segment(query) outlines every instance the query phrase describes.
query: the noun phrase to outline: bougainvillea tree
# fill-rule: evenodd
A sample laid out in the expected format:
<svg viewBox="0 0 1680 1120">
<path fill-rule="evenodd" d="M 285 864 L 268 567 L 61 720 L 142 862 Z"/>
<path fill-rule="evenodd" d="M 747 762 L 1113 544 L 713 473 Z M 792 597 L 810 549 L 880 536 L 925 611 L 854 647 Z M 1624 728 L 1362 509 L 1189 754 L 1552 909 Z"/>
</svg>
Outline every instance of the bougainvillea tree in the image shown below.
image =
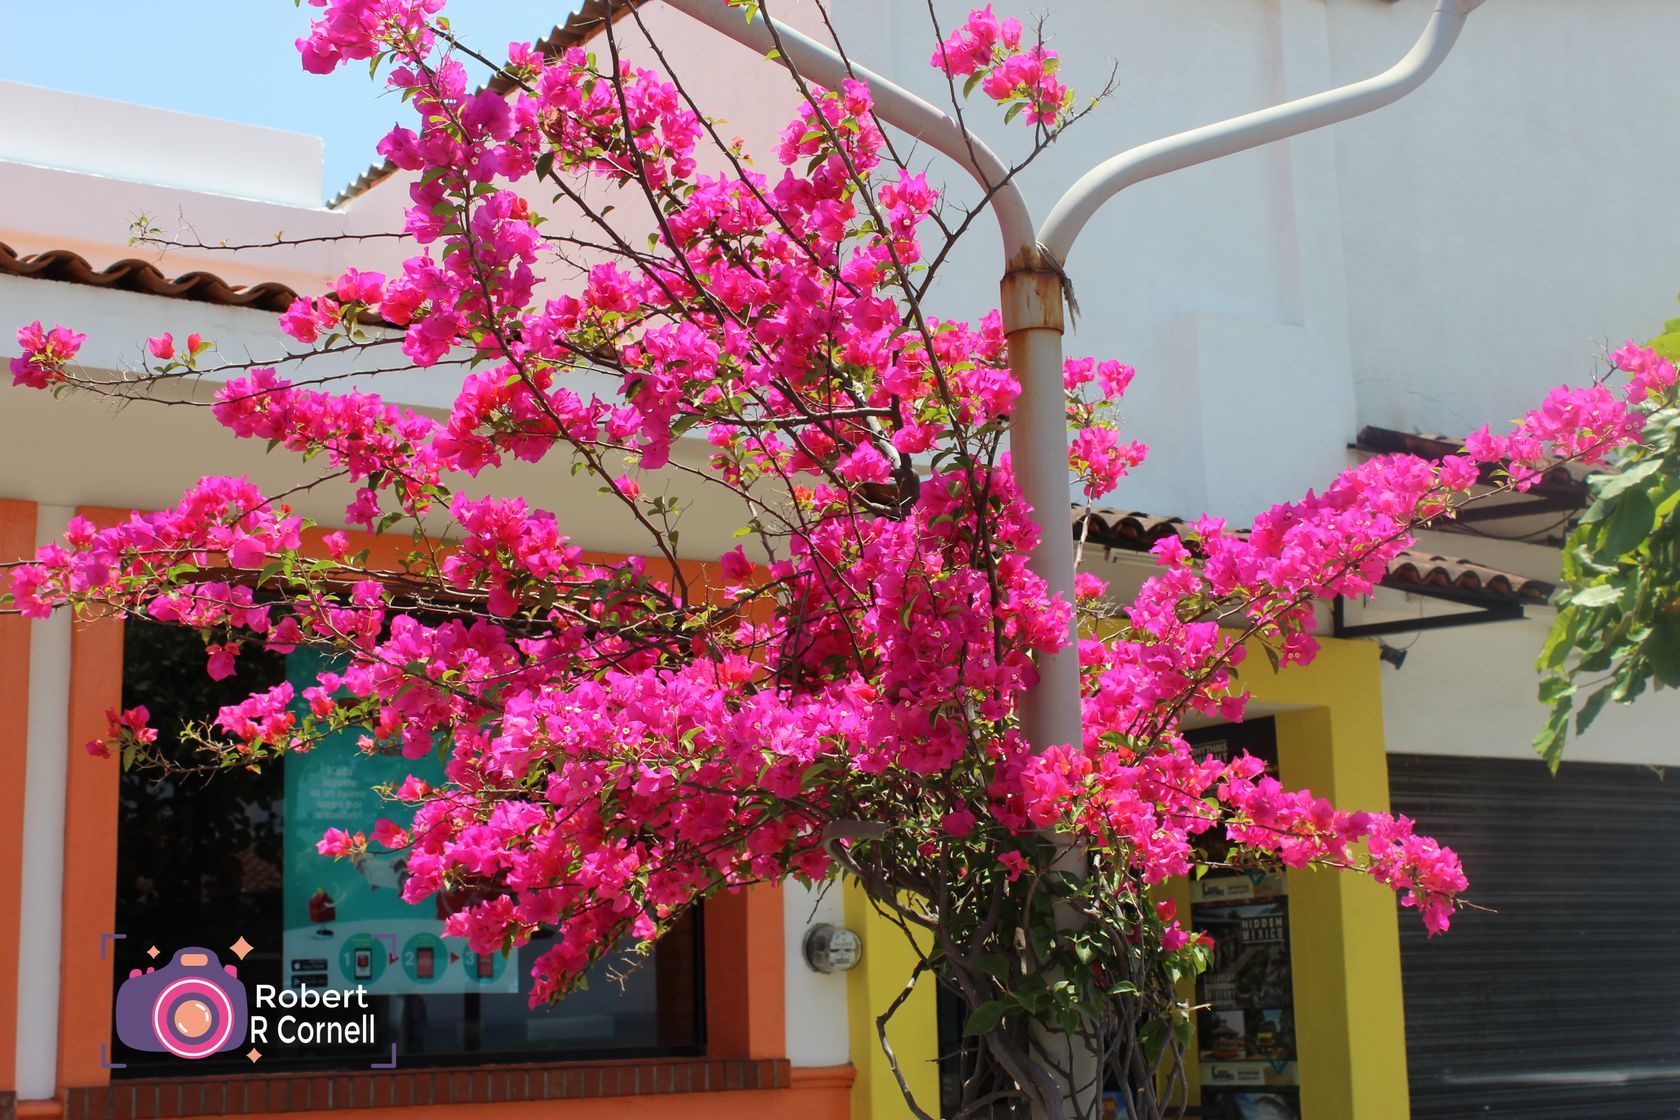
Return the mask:
<svg viewBox="0 0 1680 1120">
<path fill-rule="evenodd" d="M 1639 434 L 1627 397 L 1606 384 L 1557 391 L 1509 435 L 1484 434 L 1439 463 L 1403 455 L 1372 459 L 1239 531 L 1212 517 L 1155 546 L 1156 574 L 1119 610 L 1097 578 L 1081 575 L 1076 603 L 1056 600 L 1025 563 L 1041 532 L 1069 532 L 1068 509 L 1027 509 L 1011 473 L 1010 424 L 1019 394 L 995 310 L 962 321 L 932 316 L 923 299 L 974 212 L 951 208 L 874 115 L 865 85 L 799 86 L 798 111 L 759 163 L 721 133 L 673 76 L 626 59 L 610 22 L 592 51 L 510 48 L 497 90 L 477 90 L 438 0 L 310 0 L 319 11 L 298 46 L 309 71 L 366 61 L 414 112 L 379 148 L 413 179 L 402 233 L 415 247 L 397 276 L 353 270 L 280 317 L 298 351 L 272 367 L 222 364 L 208 339 L 151 338 L 119 377 L 81 370 L 72 328 L 25 326 L 11 371 L 20 387 L 144 398 L 160 380 L 213 378 L 218 422 L 356 485 L 342 524 L 415 537 L 407 563 L 378 570 L 341 530 L 305 549 L 306 520 L 244 478 L 206 476 L 174 506 L 101 529 L 82 522 L 9 574 L 12 609 L 136 615 L 201 631 L 213 677 L 254 648 L 324 650 L 334 667 L 298 693 L 281 684 L 186 729 L 214 766 L 263 766 L 352 728 L 367 752 L 447 755 L 447 780 L 396 785 L 388 819 L 346 823 L 320 839 L 324 854 L 406 849 L 409 901 L 452 890 L 477 898 L 446 926 L 482 953 L 557 934 L 536 967 L 534 1001 L 557 1001 L 604 955 L 649 944 L 705 898 L 760 882 L 851 876 L 917 946 L 918 968 L 967 1008 L 958 1116 L 1025 1109 L 1065 1116 L 1071 1052 L 1098 1052 L 1140 1116 L 1170 1112 L 1183 1087 L 1164 1077 L 1188 1014 L 1173 985 L 1205 962 L 1206 941 L 1150 896 L 1152 886 L 1207 862 L 1198 841 L 1217 834 L 1222 859 L 1247 866 L 1330 867 L 1382 881 L 1438 933 L 1467 883 L 1456 857 L 1398 818 L 1284 788 L 1254 760 L 1198 757 L 1179 731 L 1189 716 L 1243 717 L 1245 657 L 1264 651 L 1281 667 L 1312 660 L 1315 601 L 1370 592 L 1417 525 L 1453 515 L 1491 462 L 1519 489 L 1557 457 L 1594 460 Z M 1035 134 L 1035 155 L 1081 115 L 1052 50 L 989 6 L 929 44 L 955 95 L 988 99 Z M 1070 498 L 1109 495 L 1146 453 L 1113 418 L 1134 371 L 1114 360 L 1066 362 Z M 589 474 L 646 534 L 645 559 L 588 560 L 567 515 L 485 487 L 512 460 Z M 303 357 L 395 344 L 411 368 L 471 362 L 443 419 L 310 378 Z M 1078 742 L 1027 743 L 1017 716 L 1040 654 L 1062 647 L 1079 615 L 1084 735 Z M 742 544 L 720 557 L 684 553 L 665 479 L 722 492 L 739 512 Z M 90 749 L 160 766 L 145 711 L 123 711 Z M 1673 392 L 1671 368 L 1635 367 L 1631 395 Z M 672 454 L 679 441 L 707 449 L 699 463 Z M 568 220 L 538 218 L 552 198 Z"/>
</svg>

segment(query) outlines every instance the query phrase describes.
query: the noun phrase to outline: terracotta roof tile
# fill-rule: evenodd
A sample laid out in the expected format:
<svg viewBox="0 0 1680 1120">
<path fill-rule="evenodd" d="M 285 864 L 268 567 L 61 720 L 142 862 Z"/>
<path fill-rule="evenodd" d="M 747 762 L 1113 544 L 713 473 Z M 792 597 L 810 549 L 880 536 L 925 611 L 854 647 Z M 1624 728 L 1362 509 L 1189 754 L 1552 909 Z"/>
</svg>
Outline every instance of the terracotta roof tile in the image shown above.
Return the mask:
<svg viewBox="0 0 1680 1120">
<path fill-rule="evenodd" d="M 1390 565 L 1382 585 L 1402 590 L 1445 591 L 1474 598 L 1541 604 L 1548 602 L 1555 588 L 1547 582 L 1475 563 L 1467 559 L 1409 550 L 1401 553 Z M 1101 547 L 1143 552 L 1168 535 L 1185 536 L 1189 531 L 1184 519 L 1109 508 L 1090 509 L 1087 540 Z M 1081 533 L 1086 513 L 1085 507 L 1076 505 L 1070 510 L 1074 533 Z"/>
<path fill-rule="evenodd" d="M 250 286 L 233 285 L 213 273 L 197 270 L 170 279 L 151 263 L 136 259 L 123 259 L 99 270 L 78 254 L 67 250 L 51 250 L 23 257 L 6 244 L 0 242 L 0 275 L 52 280 L 228 306 L 282 313 L 298 295 L 292 288 L 274 281 Z"/>
</svg>

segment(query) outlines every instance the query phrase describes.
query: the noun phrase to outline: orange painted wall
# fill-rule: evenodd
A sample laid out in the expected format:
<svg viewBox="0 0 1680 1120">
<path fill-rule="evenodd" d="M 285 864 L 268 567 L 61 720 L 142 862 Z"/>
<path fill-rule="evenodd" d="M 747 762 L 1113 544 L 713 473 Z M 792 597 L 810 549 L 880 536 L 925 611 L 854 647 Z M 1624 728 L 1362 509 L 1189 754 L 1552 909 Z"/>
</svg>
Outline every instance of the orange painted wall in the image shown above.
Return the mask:
<svg viewBox="0 0 1680 1120">
<path fill-rule="evenodd" d="M 112 971 L 98 957 L 102 936 L 115 930 L 115 911 L 119 768 L 117 760 L 92 756 L 83 748 L 88 741 L 103 737 L 107 729 L 106 710 L 121 705 L 123 628 L 120 619 L 76 621 L 72 634 L 65 834 L 64 888 L 58 1056 L 58 1082 L 60 1086 L 105 1084 L 110 1074 L 101 1066 L 99 1044 L 109 1038 L 113 994 Z M 103 528 L 126 519 L 127 512 L 83 507 L 78 513 Z"/>
<path fill-rule="evenodd" d="M 29 654 L 29 622 L 16 615 L 0 616 L 0 758 L 4 763 L 5 782 L 0 782 L 0 962 L 17 962 L 21 913 L 24 797 L 27 750 Z M 37 519 L 35 503 L 0 499 L 0 562 L 33 556 Z M 16 1088 L 17 967 L 0 967 L 0 1091 Z"/>
<path fill-rule="evenodd" d="M 785 961 L 783 939 L 783 903 L 780 884 L 765 884 L 707 901 L 705 908 L 705 993 L 708 1056 L 720 1058 L 769 1058 L 785 1056 Z"/>
</svg>

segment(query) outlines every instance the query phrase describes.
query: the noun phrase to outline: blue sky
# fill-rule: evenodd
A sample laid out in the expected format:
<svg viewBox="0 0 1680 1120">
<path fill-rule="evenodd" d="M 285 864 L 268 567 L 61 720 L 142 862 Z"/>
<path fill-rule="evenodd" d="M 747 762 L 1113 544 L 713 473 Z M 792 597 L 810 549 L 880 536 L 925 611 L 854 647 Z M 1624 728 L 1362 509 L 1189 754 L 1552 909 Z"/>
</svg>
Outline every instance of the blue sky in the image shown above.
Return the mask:
<svg viewBox="0 0 1680 1120">
<path fill-rule="evenodd" d="M 301 68 L 293 41 L 304 33 L 315 8 L 295 6 L 293 0 L 61 0 L 53 5 L 0 0 L 0 29 L 13 48 L 0 53 L 0 79 L 316 135 L 325 139 L 325 188 L 329 197 L 376 159 L 374 144 L 406 112 L 399 102 L 381 95 L 363 64 L 350 65 L 329 76 L 308 75 Z M 575 0 L 451 0 L 446 11 L 463 40 L 496 58 L 511 40 L 538 40 L 576 8 Z"/>
</svg>

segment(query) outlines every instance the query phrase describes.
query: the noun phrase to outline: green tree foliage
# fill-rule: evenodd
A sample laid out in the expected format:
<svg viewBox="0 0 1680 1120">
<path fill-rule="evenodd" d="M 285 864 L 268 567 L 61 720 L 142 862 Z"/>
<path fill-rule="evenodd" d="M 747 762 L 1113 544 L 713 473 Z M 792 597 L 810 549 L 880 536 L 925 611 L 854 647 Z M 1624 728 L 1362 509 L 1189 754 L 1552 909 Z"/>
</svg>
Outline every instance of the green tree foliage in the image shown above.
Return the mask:
<svg viewBox="0 0 1680 1120">
<path fill-rule="evenodd" d="M 1649 411 L 1641 445 L 1627 449 L 1613 465 L 1588 477 L 1593 502 L 1566 542 L 1561 583 L 1554 599 L 1559 613 L 1536 665 L 1542 676 L 1538 696 L 1549 712 L 1545 725 L 1534 741 L 1535 748 L 1555 772 L 1561 760 L 1573 721 L 1576 735 L 1583 734 L 1608 702 L 1630 703 L 1648 688 L 1680 688 L 1680 406 L 1666 403 Z M 1680 362 L 1680 320 L 1671 318 L 1649 346 L 1669 362 Z"/>
</svg>

